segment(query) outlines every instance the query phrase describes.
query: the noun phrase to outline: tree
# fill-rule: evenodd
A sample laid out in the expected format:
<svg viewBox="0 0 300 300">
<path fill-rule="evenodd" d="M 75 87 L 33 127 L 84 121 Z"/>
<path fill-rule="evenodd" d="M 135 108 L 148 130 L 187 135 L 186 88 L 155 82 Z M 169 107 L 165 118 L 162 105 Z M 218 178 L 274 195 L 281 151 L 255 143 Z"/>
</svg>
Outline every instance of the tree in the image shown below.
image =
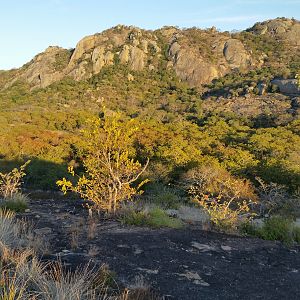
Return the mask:
<svg viewBox="0 0 300 300">
<path fill-rule="evenodd" d="M 82 161 L 85 172 L 83 175 L 79 176 L 76 185 L 64 178 L 56 182 L 63 192 L 72 191 L 79 194 L 83 198 L 91 201 L 95 204 L 97 209 L 103 209 L 109 212 L 115 213 L 119 205 L 122 201 L 131 199 L 134 195 L 141 193 L 140 188 L 147 180 L 142 181 L 136 188 L 132 184 L 137 181 L 140 176 L 148 166 L 149 158 L 143 166 L 139 161 L 134 159 L 135 154 L 135 150 L 133 146 L 135 138 L 135 134 L 138 128 L 135 120 L 123 121 L 119 113 L 115 113 L 109 116 L 106 110 L 103 118 L 96 118 L 92 119 L 88 122 L 86 127 L 82 132 L 82 142 L 81 147 L 82 157 Z M 69 167 L 69 172 L 73 177 L 75 174 L 73 167 Z"/>
</svg>

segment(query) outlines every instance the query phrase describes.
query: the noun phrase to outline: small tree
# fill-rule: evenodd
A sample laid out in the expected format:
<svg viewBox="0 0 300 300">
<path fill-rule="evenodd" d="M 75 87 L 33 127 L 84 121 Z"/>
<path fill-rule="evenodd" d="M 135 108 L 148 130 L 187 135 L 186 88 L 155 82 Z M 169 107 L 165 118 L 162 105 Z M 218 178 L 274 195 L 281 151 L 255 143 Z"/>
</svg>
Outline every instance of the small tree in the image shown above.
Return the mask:
<svg viewBox="0 0 300 300">
<path fill-rule="evenodd" d="M 11 198 L 16 194 L 20 192 L 22 182 L 22 178 L 26 175 L 25 170 L 26 166 L 31 162 L 29 161 L 28 161 L 22 165 L 19 169 L 15 168 L 11 171 L 7 173 L 1 173 L 0 171 L 0 196 L 1 196 L 5 199 Z"/>
<path fill-rule="evenodd" d="M 198 204 L 208 214 L 213 225 L 220 229 L 228 231 L 235 230 L 242 223 L 251 219 L 255 214 L 251 211 L 251 207 L 256 203 L 256 197 L 252 186 L 249 181 L 242 180 L 231 175 L 227 171 L 215 166 L 201 166 L 187 172 L 183 179 L 185 188 L 191 197 L 194 203 Z"/>
<path fill-rule="evenodd" d="M 85 172 L 82 176 L 78 176 L 77 182 L 75 185 L 70 181 L 65 178 L 56 182 L 63 192 L 72 191 L 79 194 L 82 198 L 92 201 L 98 209 L 102 209 L 115 213 L 121 201 L 130 199 L 135 195 L 140 193 L 139 188 L 147 181 L 143 181 L 136 187 L 131 186 L 137 180 L 147 167 L 149 159 L 144 166 L 139 162 L 133 159 L 135 155 L 135 151 L 133 146 L 135 133 L 138 129 L 137 125 L 135 120 L 123 121 L 119 112 L 109 116 L 105 113 L 104 118 L 93 119 L 88 122 L 86 127 L 82 132 L 82 161 Z M 76 176 L 73 168 L 69 166 L 69 172 L 72 176 Z"/>
</svg>

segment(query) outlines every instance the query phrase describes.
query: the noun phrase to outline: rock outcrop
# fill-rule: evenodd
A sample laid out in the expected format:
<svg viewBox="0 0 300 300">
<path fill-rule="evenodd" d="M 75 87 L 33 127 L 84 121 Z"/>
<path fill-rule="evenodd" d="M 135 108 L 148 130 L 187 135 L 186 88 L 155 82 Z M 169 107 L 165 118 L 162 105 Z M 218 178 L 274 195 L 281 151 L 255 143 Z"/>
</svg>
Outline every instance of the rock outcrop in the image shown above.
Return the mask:
<svg viewBox="0 0 300 300">
<path fill-rule="evenodd" d="M 251 28 L 248 31 L 252 32 L 259 35 L 270 35 L 279 40 L 284 41 L 292 45 L 296 46 L 300 46 L 300 22 L 294 19 L 282 18 L 277 18 L 275 19 L 257 23 Z"/>
<path fill-rule="evenodd" d="M 297 83 L 297 80 L 295 79 L 276 79 L 271 82 L 271 83 L 277 86 L 278 86 L 279 89 L 281 93 L 288 94 L 299 94 L 300 96 L 300 89 Z"/>
<path fill-rule="evenodd" d="M 53 47 L 49 46 L 44 52 L 39 54 L 35 56 L 31 62 L 25 65 L 21 68 L 19 70 L 12 81 L 7 84 L 6 86 L 13 84 L 17 80 L 23 80 L 27 82 L 31 85 L 35 87 L 46 87 L 52 83 L 60 80 L 64 77 L 64 73 L 62 71 L 66 66 L 68 62 L 71 53 L 67 50 L 59 47 Z"/>
<path fill-rule="evenodd" d="M 198 86 L 204 83 L 208 83 L 213 79 L 218 77 L 219 73 L 216 67 L 204 60 L 202 56 L 198 53 L 192 49 L 188 48 L 182 46 L 175 41 L 170 47 L 169 52 L 169 56 L 171 60 L 176 73 L 181 79 L 187 81 L 192 86 Z"/>
<path fill-rule="evenodd" d="M 231 68 L 235 68 L 246 67 L 251 62 L 250 57 L 250 55 L 246 50 L 242 42 L 236 39 L 230 39 L 228 40 L 227 40 L 224 46 L 224 56 Z"/>
<path fill-rule="evenodd" d="M 6 87 L 18 80 L 23 80 L 29 83 L 32 88 L 45 87 L 67 76 L 79 81 L 87 79 L 99 73 L 104 67 L 119 64 L 128 66 L 128 72 L 148 70 L 154 71 L 162 68 L 173 68 L 180 79 L 187 82 L 191 87 L 197 87 L 210 82 L 214 79 L 229 73 L 233 70 L 248 70 L 263 66 L 265 57 L 265 52 L 254 56 L 248 46 L 244 44 L 237 34 L 230 34 L 226 32 L 219 32 L 214 28 L 203 30 L 195 28 L 187 29 L 181 29 L 174 27 L 167 27 L 154 31 L 144 30 L 131 26 L 118 25 L 101 33 L 88 36 L 79 41 L 73 52 L 59 47 L 50 47 L 44 52 L 38 55 L 29 63 L 15 71 L 13 80 L 7 79 Z M 248 30 L 254 34 L 261 35 L 268 34 L 278 42 L 287 41 L 297 49 L 300 44 L 300 21 L 280 18 L 256 24 Z"/>
</svg>

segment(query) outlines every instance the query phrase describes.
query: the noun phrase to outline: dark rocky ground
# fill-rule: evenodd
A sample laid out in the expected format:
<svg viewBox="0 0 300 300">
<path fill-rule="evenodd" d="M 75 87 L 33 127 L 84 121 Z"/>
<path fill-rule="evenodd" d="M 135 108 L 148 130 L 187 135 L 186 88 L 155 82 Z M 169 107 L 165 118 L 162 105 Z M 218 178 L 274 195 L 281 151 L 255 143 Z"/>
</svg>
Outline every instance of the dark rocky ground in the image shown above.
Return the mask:
<svg viewBox="0 0 300 300">
<path fill-rule="evenodd" d="M 198 225 L 190 225 L 182 230 L 164 229 L 157 230 L 125 226 L 116 221 L 96 218 L 89 222 L 87 210 L 83 208 L 80 201 L 63 199 L 53 200 L 51 195 L 41 197 L 32 195 L 30 206 L 30 211 L 20 215 L 31 221 L 37 234 L 43 236 L 49 245 L 49 253 L 45 255 L 44 259 L 53 259 L 58 256 L 63 262 L 72 267 L 87 263 L 99 265 L 106 263 L 116 275 L 116 279 L 120 286 L 129 286 L 142 276 L 146 282 L 167 299 L 191 300 L 197 299 L 300 299 L 300 247 L 285 248 L 283 244 L 256 239 L 225 235 L 201 230 Z"/>
</svg>

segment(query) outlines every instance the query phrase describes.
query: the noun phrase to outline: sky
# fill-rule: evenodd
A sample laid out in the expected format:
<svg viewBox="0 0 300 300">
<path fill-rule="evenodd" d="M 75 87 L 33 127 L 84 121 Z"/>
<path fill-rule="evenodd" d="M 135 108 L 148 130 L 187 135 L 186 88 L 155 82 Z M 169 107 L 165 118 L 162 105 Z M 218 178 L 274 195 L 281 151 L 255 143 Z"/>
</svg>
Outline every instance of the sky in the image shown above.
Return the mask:
<svg viewBox="0 0 300 300">
<path fill-rule="evenodd" d="M 256 22 L 278 17 L 286 17 L 300 19 L 300 0 L 234 0 L 230 1 L 216 0 L 129 0 L 123 1 L 117 0 L 6 0 L 0 0 L 0 70 L 16 68 L 31 60 L 35 55 L 43 51 L 49 46 L 57 45 L 66 48 L 74 48 L 79 40 L 87 35 L 102 31 L 118 24 L 132 25 L 147 29 L 156 29 L 166 25 L 173 25 L 181 27 L 193 27 L 206 28 L 214 26 L 223 31 L 228 30 L 241 30 L 250 27 Z"/>
</svg>

